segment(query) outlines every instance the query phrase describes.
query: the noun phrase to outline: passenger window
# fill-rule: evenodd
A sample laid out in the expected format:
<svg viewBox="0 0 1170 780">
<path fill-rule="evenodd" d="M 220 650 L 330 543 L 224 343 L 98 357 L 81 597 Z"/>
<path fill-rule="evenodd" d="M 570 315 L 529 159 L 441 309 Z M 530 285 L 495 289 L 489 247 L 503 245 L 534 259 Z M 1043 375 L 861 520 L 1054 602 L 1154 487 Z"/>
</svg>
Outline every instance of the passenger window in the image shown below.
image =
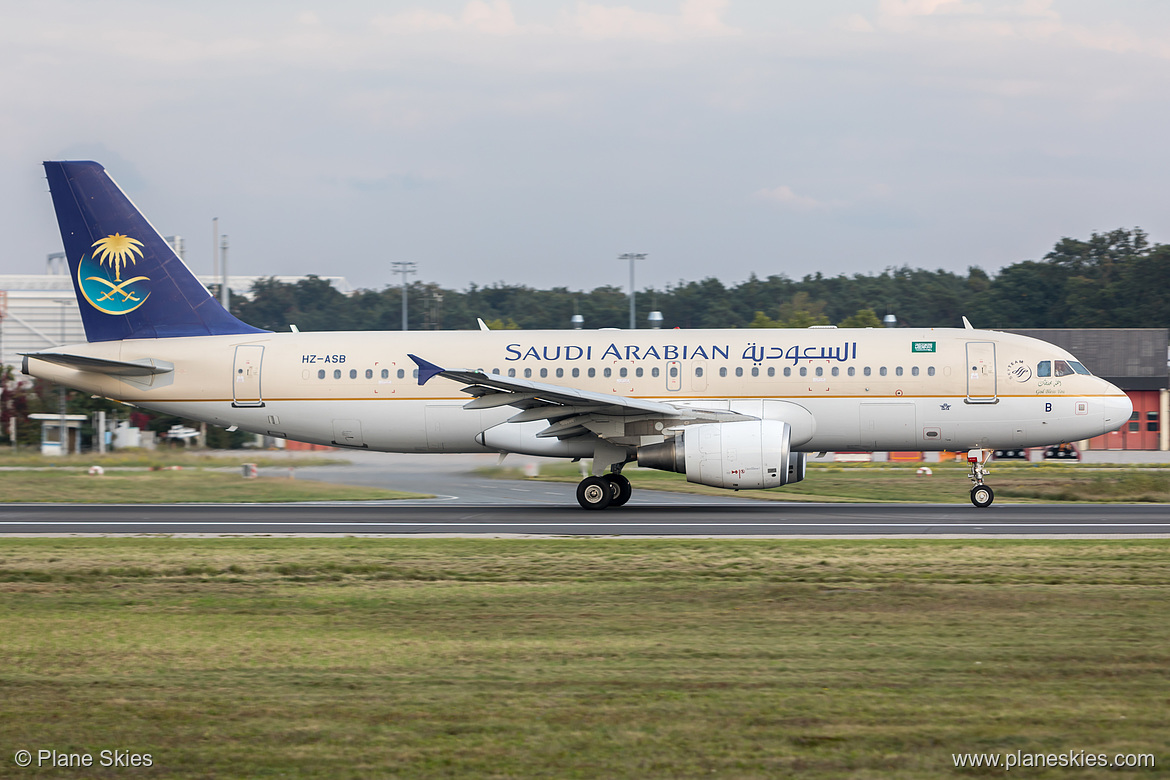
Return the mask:
<svg viewBox="0 0 1170 780">
<path fill-rule="evenodd" d="M 847 374 L 851 377 L 855 376 L 856 372 L 856 371 L 855 367 L 850 366 L 847 370 Z"/>
<path fill-rule="evenodd" d="M 368 368 L 365 372 L 365 378 L 368 379 L 372 379 L 373 377 L 373 370 Z"/>
<path fill-rule="evenodd" d="M 698 377 L 702 377 L 704 372 L 702 367 L 695 367 L 695 376 Z"/>
<path fill-rule="evenodd" d="M 325 369 L 324 371 L 323 369 L 318 371 L 318 379 L 324 379 L 326 375 Z"/>
<path fill-rule="evenodd" d="M 355 369 L 351 369 L 349 373 L 349 378 L 352 379 L 356 379 L 357 377 L 357 370 Z"/>
<path fill-rule="evenodd" d="M 1069 364 L 1063 360 L 1054 361 L 1054 373 L 1056 377 L 1066 376 L 1075 373 Z"/>
<path fill-rule="evenodd" d="M 903 367 L 899 366 L 895 368 L 895 375 L 899 377 L 903 376 Z"/>
<path fill-rule="evenodd" d="M 927 375 L 932 377 L 935 376 L 935 367 L 931 366 L 927 368 Z"/>
<path fill-rule="evenodd" d="M 879 375 L 883 377 L 887 375 L 887 368 L 883 366 L 879 368 Z"/>
<path fill-rule="evenodd" d="M 770 366 L 767 371 L 767 375 L 770 377 L 774 377 L 775 375 L 775 368 L 774 366 Z"/>
<path fill-rule="evenodd" d="M 660 369 L 654 366 L 651 370 L 651 375 L 654 379 L 655 378 L 659 377 L 660 373 Z"/>
<path fill-rule="evenodd" d="M 920 372 L 919 367 L 915 366 L 911 368 L 911 375 L 915 377 L 919 376 Z"/>
<path fill-rule="evenodd" d="M 669 374 L 671 378 L 675 378 L 679 376 L 679 371 L 677 366 L 671 366 L 669 370 Z"/>
<path fill-rule="evenodd" d="M 389 370 L 387 369 L 382 369 L 381 372 L 381 378 L 384 379 L 388 379 L 389 377 Z"/>
<path fill-rule="evenodd" d="M 402 369 L 398 369 L 397 374 L 397 378 L 402 380 L 405 376 L 405 371 Z"/>
<path fill-rule="evenodd" d="M 563 378 L 564 374 L 564 369 L 562 368 L 557 368 L 556 371 L 556 377 L 559 378 Z"/>
<path fill-rule="evenodd" d="M 752 367 L 751 371 L 751 375 L 754 377 L 758 377 L 759 375 L 759 368 L 757 367 Z"/>
<path fill-rule="evenodd" d="M 823 376 L 824 372 L 824 371 L 823 367 L 822 367 L 817 366 L 815 370 L 815 375 L 819 377 Z"/>
<path fill-rule="evenodd" d="M 524 377 L 527 378 L 531 378 L 532 374 L 532 369 L 530 368 L 525 368 L 524 371 Z"/>
<path fill-rule="evenodd" d="M 587 372 L 589 378 L 594 378 L 596 375 L 596 369 L 592 367 L 590 367 Z"/>
<path fill-rule="evenodd" d="M 516 369 L 514 368 L 509 368 L 508 371 L 508 376 L 512 378 L 516 377 Z"/>
<path fill-rule="evenodd" d="M 643 377 L 644 372 L 644 368 L 638 367 L 635 371 L 635 375 L 638 379 L 639 378 Z"/>
<path fill-rule="evenodd" d="M 863 375 L 867 377 L 871 376 L 872 371 L 871 367 L 867 366 L 863 368 Z"/>
<path fill-rule="evenodd" d="M 785 377 L 790 377 L 792 372 L 792 371 L 791 367 L 785 367 L 783 373 Z"/>
<path fill-rule="evenodd" d="M 840 371 L 839 367 L 834 366 L 831 371 L 831 375 L 835 377 L 840 375 Z"/>
<path fill-rule="evenodd" d="M 580 369 L 575 367 L 574 367 L 571 372 L 571 376 L 574 378 L 578 378 L 580 374 Z"/>
<path fill-rule="evenodd" d="M 419 375 L 419 371 L 417 368 L 412 371 L 412 378 L 413 378 L 417 379 Z"/>
<path fill-rule="evenodd" d="M 625 379 L 628 375 L 628 369 L 624 367 L 622 367 L 619 371 L 619 376 Z"/>
<path fill-rule="evenodd" d="M 741 367 L 737 367 L 735 371 L 736 377 L 742 377 L 743 375 L 743 368 Z"/>
<path fill-rule="evenodd" d="M 727 375 L 727 369 L 726 367 L 722 367 L 719 369 L 719 373 L 720 377 L 726 377 Z"/>
<path fill-rule="evenodd" d="M 543 378 L 547 378 L 548 373 L 548 369 L 542 367 L 540 370 L 540 377 Z"/>
<path fill-rule="evenodd" d="M 341 370 L 339 369 L 335 369 L 333 373 L 333 377 L 335 380 L 341 378 Z"/>
<path fill-rule="evenodd" d="M 1047 377 L 1051 376 L 1051 361 L 1040 361 L 1037 366 L 1037 377 Z"/>
<path fill-rule="evenodd" d="M 604 368 L 603 373 L 604 377 L 608 378 L 612 376 L 612 369 L 608 367 Z"/>
<path fill-rule="evenodd" d="M 799 370 L 800 376 L 804 377 L 807 376 L 807 367 L 801 367 Z"/>
</svg>

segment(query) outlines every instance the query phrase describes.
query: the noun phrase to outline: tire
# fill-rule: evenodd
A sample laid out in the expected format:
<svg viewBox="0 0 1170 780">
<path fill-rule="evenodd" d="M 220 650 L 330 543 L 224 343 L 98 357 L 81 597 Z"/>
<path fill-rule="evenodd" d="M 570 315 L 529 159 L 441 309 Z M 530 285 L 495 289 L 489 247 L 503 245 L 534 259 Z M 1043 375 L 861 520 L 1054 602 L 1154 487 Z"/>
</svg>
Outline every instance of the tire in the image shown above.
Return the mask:
<svg viewBox="0 0 1170 780">
<path fill-rule="evenodd" d="M 576 494 L 579 503 L 583 508 L 591 510 L 599 510 L 607 508 L 611 504 L 614 492 L 607 480 L 601 477 L 595 477 L 591 476 L 581 481 L 578 486 Z"/>
<path fill-rule="evenodd" d="M 978 508 L 985 508 L 991 505 L 994 499 L 994 492 L 988 485 L 976 485 L 971 491 L 970 497 L 973 505 Z"/>
<path fill-rule="evenodd" d="M 617 507 L 626 504 L 632 495 L 632 487 L 630 481 L 621 474 L 611 473 L 602 477 L 609 483 L 613 493 L 610 504 L 611 507 Z"/>
</svg>

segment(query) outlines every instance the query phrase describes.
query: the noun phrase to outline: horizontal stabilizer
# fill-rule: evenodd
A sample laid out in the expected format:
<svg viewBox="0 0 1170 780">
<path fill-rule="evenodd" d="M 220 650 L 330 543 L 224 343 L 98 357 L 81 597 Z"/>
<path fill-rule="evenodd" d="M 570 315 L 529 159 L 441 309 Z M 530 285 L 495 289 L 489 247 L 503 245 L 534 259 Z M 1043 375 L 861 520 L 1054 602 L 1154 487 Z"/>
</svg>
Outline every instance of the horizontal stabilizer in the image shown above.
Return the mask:
<svg viewBox="0 0 1170 780">
<path fill-rule="evenodd" d="M 26 361 L 30 358 L 44 361 L 84 371 L 99 373 L 115 376 L 147 376 L 167 373 L 174 370 L 174 365 L 168 362 L 154 359 L 145 359 L 134 361 L 122 361 L 59 353 L 21 353 Z"/>
</svg>

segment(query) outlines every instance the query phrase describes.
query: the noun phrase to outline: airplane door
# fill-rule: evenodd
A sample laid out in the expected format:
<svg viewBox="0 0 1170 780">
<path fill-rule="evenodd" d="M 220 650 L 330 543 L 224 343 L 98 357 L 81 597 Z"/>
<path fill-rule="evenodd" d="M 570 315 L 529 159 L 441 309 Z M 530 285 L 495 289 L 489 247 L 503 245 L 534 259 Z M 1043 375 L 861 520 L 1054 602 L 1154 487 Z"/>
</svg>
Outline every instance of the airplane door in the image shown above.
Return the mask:
<svg viewBox="0 0 1170 780">
<path fill-rule="evenodd" d="M 965 368 L 968 380 L 967 389 L 967 403 L 997 403 L 997 391 L 995 357 L 995 344 L 991 342 L 967 342 L 966 347 L 967 362 Z"/>
<path fill-rule="evenodd" d="M 233 407 L 261 407 L 265 405 L 262 399 L 261 388 L 261 367 L 264 349 L 263 345 L 241 345 L 236 347 L 233 369 Z"/>
<path fill-rule="evenodd" d="M 680 391 L 682 382 L 682 370 L 680 361 L 674 360 L 668 361 L 666 369 L 667 387 L 668 391 Z"/>
<path fill-rule="evenodd" d="M 706 365 L 704 361 L 692 361 L 690 366 L 691 368 L 691 387 L 692 391 L 701 392 L 706 390 L 707 380 L 706 375 Z"/>
</svg>

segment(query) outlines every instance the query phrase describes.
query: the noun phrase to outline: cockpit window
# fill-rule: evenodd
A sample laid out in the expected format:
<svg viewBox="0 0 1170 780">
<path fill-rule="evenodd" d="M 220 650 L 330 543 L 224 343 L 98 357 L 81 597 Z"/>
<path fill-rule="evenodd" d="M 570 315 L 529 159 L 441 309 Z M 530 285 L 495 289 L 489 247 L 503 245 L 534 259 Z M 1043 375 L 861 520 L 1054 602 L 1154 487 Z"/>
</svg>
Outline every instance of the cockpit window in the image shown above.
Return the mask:
<svg viewBox="0 0 1170 780">
<path fill-rule="evenodd" d="M 1037 366 L 1037 377 L 1047 377 L 1051 376 L 1051 361 L 1040 361 Z"/>
<path fill-rule="evenodd" d="M 1077 374 L 1086 375 L 1091 375 L 1091 373 L 1088 369 L 1083 366 L 1083 364 L 1077 361 L 1069 361 L 1069 364 Z"/>
<path fill-rule="evenodd" d="M 1068 361 L 1058 360 L 1054 362 L 1054 376 L 1059 377 L 1066 376 L 1074 374 L 1075 372 L 1069 364 Z"/>
</svg>

